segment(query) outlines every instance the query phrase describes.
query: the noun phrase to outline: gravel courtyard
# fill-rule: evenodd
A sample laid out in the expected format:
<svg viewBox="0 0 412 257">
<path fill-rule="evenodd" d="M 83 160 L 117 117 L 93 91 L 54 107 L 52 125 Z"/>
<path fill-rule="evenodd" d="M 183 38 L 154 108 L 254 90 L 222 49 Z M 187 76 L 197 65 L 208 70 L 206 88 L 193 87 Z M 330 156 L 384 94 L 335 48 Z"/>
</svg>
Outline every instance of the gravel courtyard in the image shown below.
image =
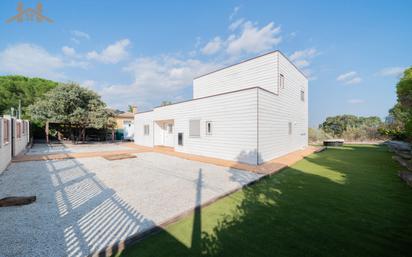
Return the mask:
<svg viewBox="0 0 412 257">
<path fill-rule="evenodd" d="M 6 207 L 0 209 L 0 256 L 85 256 L 137 233 L 143 232 L 203 203 L 259 178 L 258 174 L 178 158 L 153 152 L 137 153 L 137 158 L 111 161 L 99 157 L 75 159 L 21 162 L 12 164 L 0 177 L 0 197 L 37 195 L 36 203 L 20 207 Z M 34 147 L 33 151 L 38 153 L 66 151 L 63 149 L 42 149 Z M 109 150 L 119 146 L 102 146 Z"/>
</svg>

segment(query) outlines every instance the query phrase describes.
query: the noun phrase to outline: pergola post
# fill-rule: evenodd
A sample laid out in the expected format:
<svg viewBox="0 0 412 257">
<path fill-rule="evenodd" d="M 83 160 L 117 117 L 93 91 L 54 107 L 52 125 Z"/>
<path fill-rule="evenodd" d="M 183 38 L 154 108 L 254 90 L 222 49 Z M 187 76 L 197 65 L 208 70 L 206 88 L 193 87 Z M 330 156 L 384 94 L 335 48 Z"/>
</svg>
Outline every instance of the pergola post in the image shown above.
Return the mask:
<svg viewBox="0 0 412 257">
<path fill-rule="evenodd" d="M 45 127 L 45 131 L 46 143 L 49 144 L 49 123 L 47 120 Z"/>
</svg>

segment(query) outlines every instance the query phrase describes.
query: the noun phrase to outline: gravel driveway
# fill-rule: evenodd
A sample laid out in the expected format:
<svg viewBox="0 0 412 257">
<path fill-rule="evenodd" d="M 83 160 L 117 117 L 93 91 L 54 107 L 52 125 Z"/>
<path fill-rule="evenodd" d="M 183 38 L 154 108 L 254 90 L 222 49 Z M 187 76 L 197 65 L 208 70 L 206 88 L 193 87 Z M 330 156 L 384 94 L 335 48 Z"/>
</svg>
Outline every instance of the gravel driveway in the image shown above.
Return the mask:
<svg viewBox="0 0 412 257">
<path fill-rule="evenodd" d="M 138 158 L 113 161 L 106 160 L 101 157 L 46 161 L 37 161 L 14 163 L 0 176 L 0 198 L 7 196 L 37 195 L 37 201 L 33 204 L 20 207 L 12 207 L 0 208 L 0 256 L 85 256 L 137 233 L 143 232 L 203 203 L 259 178 L 258 174 L 187 160 L 152 152 L 136 154 Z"/>
</svg>

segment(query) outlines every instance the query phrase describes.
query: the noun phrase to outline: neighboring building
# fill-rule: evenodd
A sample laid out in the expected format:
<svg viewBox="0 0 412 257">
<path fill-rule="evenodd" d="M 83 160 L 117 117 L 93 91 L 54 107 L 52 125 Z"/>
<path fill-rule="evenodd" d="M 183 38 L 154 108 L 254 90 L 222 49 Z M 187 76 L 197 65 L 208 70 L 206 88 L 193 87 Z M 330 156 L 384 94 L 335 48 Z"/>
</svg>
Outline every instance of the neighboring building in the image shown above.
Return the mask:
<svg viewBox="0 0 412 257">
<path fill-rule="evenodd" d="M 116 126 L 116 139 L 119 140 L 133 140 L 134 134 L 134 116 L 137 112 L 137 108 L 133 106 L 133 112 L 127 112 L 116 114 L 114 118 L 115 118 Z"/>
<path fill-rule="evenodd" d="M 8 165 L 13 157 L 18 155 L 22 153 L 26 148 L 30 140 L 29 126 L 29 122 L 26 120 L 22 120 L 14 118 L 8 116 L 6 117 L 0 117 L 0 175 Z"/>
<path fill-rule="evenodd" d="M 135 114 L 135 129 L 134 140 L 136 144 L 150 147 L 157 146 L 173 147 L 175 151 L 247 163 L 256 165 L 308 146 L 308 79 L 279 51 L 274 51 L 207 74 L 194 79 L 193 86 L 193 99 L 186 101 L 156 108 L 151 111 Z"/>
</svg>

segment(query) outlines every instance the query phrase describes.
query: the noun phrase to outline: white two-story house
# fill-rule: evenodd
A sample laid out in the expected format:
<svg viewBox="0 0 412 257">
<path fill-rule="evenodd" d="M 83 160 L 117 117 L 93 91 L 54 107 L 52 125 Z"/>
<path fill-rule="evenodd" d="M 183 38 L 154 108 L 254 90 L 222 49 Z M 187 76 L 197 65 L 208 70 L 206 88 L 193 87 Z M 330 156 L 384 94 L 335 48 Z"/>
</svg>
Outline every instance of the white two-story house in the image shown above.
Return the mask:
<svg viewBox="0 0 412 257">
<path fill-rule="evenodd" d="M 259 165 L 272 159 L 306 147 L 308 143 L 308 81 L 301 71 L 296 67 L 279 51 L 274 51 L 212 72 L 195 78 L 193 82 L 193 99 L 161 107 L 157 107 L 150 111 L 135 114 L 135 127 L 134 140 L 136 144 L 150 147 L 161 146 L 172 147 L 174 151 L 241 162 L 255 165 Z"/>
</svg>

